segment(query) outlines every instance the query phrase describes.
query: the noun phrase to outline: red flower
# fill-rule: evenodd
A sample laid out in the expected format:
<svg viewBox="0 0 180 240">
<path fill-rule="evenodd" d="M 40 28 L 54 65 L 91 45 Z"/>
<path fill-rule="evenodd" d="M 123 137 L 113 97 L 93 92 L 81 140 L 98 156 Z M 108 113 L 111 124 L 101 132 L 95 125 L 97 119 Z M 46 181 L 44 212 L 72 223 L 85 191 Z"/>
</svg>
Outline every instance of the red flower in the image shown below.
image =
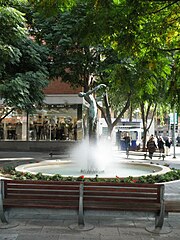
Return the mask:
<svg viewBox="0 0 180 240">
<path fill-rule="evenodd" d="M 82 176 L 79 176 L 79 178 L 84 179 L 84 175 L 80 175 Z"/>
<path fill-rule="evenodd" d="M 135 179 L 133 179 L 133 183 L 136 183 L 138 181 Z"/>
</svg>

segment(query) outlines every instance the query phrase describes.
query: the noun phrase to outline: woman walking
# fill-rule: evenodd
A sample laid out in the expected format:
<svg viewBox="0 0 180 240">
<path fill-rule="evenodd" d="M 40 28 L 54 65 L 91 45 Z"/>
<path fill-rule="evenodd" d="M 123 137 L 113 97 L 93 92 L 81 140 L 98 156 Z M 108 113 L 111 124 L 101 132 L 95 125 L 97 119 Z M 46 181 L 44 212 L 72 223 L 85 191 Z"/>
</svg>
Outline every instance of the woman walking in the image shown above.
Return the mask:
<svg viewBox="0 0 180 240">
<path fill-rule="evenodd" d="M 162 137 L 160 136 L 158 139 L 158 146 L 160 155 L 159 158 L 160 159 L 162 155 L 163 154 L 165 149 L 164 148 L 165 143 Z"/>
<path fill-rule="evenodd" d="M 147 143 L 147 148 L 149 152 L 149 158 L 152 159 L 153 155 L 153 154 L 156 150 L 157 147 L 155 143 L 153 135 L 151 135 L 151 136 Z"/>
</svg>

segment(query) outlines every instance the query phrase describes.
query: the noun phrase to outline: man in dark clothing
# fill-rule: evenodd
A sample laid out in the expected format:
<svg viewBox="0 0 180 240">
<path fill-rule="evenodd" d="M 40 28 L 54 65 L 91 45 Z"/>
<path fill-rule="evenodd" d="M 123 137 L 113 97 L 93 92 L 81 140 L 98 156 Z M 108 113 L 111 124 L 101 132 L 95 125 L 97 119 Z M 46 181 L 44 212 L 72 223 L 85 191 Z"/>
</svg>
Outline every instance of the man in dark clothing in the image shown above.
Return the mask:
<svg viewBox="0 0 180 240">
<path fill-rule="evenodd" d="M 129 138 L 128 134 L 126 134 L 123 139 L 125 140 L 125 145 L 126 151 L 129 151 L 130 145 L 130 136 Z"/>
</svg>

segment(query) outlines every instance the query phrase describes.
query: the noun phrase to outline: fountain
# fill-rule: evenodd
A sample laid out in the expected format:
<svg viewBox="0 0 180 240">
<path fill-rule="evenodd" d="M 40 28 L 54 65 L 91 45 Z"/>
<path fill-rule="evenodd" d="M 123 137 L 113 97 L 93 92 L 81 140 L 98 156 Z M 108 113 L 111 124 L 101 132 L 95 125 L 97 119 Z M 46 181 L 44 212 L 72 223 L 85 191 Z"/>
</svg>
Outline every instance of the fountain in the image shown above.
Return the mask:
<svg viewBox="0 0 180 240">
<path fill-rule="evenodd" d="M 87 145 L 84 143 L 77 149 L 82 150 L 80 154 L 85 153 L 79 157 L 79 156 L 76 150 L 74 155 L 73 153 L 70 158 L 65 159 L 64 156 L 61 160 L 61 158 L 50 160 L 46 160 L 36 163 L 24 164 L 17 167 L 16 166 L 16 170 L 20 172 L 28 172 L 33 174 L 42 173 L 46 175 L 50 175 L 59 174 L 65 177 L 71 176 L 75 177 L 79 177 L 81 176 L 85 178 L 91 177 L 106 178 L 124 178 L 129 176 L 138 177 L 143 175 L 144 176 L 151 174 L 152 175 L 163 174 L 171 170 L 167 167 L 143 162 L 136 160 L 137 161 L 132 161 L 122 158 L 120 154 L 116 154 L 112 155 L 105 149 L 105 145 L 103 146 L 99 146 L 96 156 L 98 160 L 96 164 L 98 171 L 90 170 L 86 167 L 88 159 L 86 156 L 87 149 Z"/>
<path fill-rule="evenodd" d="M 79 177 L 81 174 L 84 177 L 89 177 L 96 176 L 104 178 L 116 178 L 114 177 L 123 178 L 130 176 L 137 177 L 144 175 L 149 175 L 162 174 L 170 170 L 169 168 L 156 165 L 152 164 L 136 162 L 124 161 L 118 161 L 121 159 L 119 155 L 115 156 L 111 146 L 110 141 L 97 141 L 96 127 L 97 125 L 97 106 L 96 101 L 98 100 L 94 98 L 93 93 L 102 88 L 106 88 L 106 84 L 101 84 L 85 93 L 80 91 L 79 97 L 83 97 L 89 105 L 87 115 L 88 113 L 87 129 L 88 127 L 88 136 L 77 148 L 73 150 L 69 159 L 59 159 L 44 161 L 38 163 L 34 163 L 17 166 L 15 170 L 22 172 L 29 172 L 35 174 L 40 172 L 44 174 L 49 175 L 59 174 L 63 176 L 70 176 Z"/>
</svg>

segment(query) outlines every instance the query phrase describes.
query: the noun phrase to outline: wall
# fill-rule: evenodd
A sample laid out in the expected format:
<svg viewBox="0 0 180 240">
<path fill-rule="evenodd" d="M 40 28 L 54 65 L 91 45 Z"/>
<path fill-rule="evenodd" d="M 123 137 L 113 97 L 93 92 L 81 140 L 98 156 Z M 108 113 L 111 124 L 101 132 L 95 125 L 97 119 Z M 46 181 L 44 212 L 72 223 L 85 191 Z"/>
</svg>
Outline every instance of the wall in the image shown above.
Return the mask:
<svg viewBox="0 0 180 240">
<path fill-rule="evenodd" d="M 1 141 L 0 144 L 0 151 L 15 151 L 24 152 L 28 151 L 35 152 L 45 152 L 49 153 L 52 151 L 57 151 L 62 154 L 68 154 L 72 148 L 76 146 L 78 143 L 78 141 L 74 142 L 76 141 Z"/>
</svg>

